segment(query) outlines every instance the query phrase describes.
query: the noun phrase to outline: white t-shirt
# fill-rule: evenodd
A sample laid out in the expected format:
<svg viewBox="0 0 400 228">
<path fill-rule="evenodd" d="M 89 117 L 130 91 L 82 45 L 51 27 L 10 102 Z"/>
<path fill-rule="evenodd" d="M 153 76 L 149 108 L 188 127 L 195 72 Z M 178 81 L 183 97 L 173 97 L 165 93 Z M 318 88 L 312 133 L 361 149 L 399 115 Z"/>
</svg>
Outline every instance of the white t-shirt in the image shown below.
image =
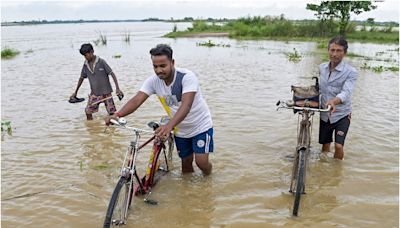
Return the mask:
<svg viewBox="0 0 400 228">
<path fill-rule="evenodd" d="M 175 68 L 175 73 L 173 81 L 168 87 L 164 81 L 160 79 L 156 74 L 146 79 L 140 90 L 148 95 L 156 94 L 170 118 L 174 116 L 181 104 L 181 95 L 188 92 L 196 92 L 193 103 L 189 112 L 183 121 L 175 127 L 175 135 L 184 138 L 190 138 L 206 131 L 212 127 L 213 125 L 209 109 L 202 95 L 196 75 L 192 72 L 183 68 Z"/>
</svg>

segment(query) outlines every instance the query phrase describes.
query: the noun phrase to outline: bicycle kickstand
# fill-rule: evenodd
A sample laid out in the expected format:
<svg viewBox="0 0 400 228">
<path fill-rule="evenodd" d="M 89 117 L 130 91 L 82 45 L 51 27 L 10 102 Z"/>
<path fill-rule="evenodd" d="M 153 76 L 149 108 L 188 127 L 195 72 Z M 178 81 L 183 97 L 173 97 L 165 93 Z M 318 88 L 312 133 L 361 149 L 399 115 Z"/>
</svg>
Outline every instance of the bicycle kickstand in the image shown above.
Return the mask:
<svg viewBox="0 0 400 228">
<path fill-rule="evenodd" d="M 144 202 L 151 205 L 158 205 L 158 201 L 151 199 L 149 199 L 150 196 L 152 192 L 150 190 L 149 192 L 145 198 L 144 197 Z"/>
</svg>

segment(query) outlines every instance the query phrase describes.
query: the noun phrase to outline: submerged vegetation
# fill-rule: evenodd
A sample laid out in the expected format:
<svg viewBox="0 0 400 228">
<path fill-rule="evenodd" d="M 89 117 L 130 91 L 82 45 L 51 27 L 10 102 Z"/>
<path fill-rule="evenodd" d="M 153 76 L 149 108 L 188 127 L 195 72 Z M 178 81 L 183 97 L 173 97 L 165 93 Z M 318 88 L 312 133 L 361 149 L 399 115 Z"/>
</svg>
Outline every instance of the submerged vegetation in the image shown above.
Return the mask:
<svg viewBox="0 0 400 228">
<path fill-rule="evenodd" d="M 300 61 L 302 56 L 299 54 L 295 48 L 293 48 L 293 52 L 289 52 L 285 53 L 285 54 L 287 58 L 290 62 L 294 62 L 296 63 Z"/>
<path fill-rule="evenodd" d="M 3 120 L 1 122 L 1 130 L 2 134 L 5 133 L 9 134 L 7 135 L 12 135 L 12 132 L 11 121 Z"/>
<path fill-rule="evenodd" d="M 397 72 L 399 71 L 399 67 L 396 66 L 386 67 L 380 65 L 378 66 L 369 66 L 365 61 L 361 66 L 360 68 L 364 70 L 371 70 L 376 73 L 380 73 L 384 71 L 388 71 Z"/>
<path fill-rule="evenodd" d="M 197 46 L 201 46 L 212 47 L 216 46 L 219 47 L 231 47 L 231 45 L 229 44 L 217 44 L 210 40 L 209 40 L 206 42 L 196 43 Z"/>
<path fill-rule="evenodd" d="M 99 32 L 99 37 L 98 39 L 93 41 L 96 46 L 101 45 L 107 45 L 107 39 L 106 35 L 101 32 Z"/>
<path fill-rule="evenodd" d="M 12 48 L 6 47 L 1 51 L 1 58 L 4 59 L 9 59 L 14 57 L 20 53 L 18 50 Z"/>
<path fill-rule="evenodd" d="M 126 31 L 125 32 L 123 35 L 123 41 L 127 42 L 125 43 L 130 43 L 130 39 L 131 35 L 130 32 Z"/>
</svg>

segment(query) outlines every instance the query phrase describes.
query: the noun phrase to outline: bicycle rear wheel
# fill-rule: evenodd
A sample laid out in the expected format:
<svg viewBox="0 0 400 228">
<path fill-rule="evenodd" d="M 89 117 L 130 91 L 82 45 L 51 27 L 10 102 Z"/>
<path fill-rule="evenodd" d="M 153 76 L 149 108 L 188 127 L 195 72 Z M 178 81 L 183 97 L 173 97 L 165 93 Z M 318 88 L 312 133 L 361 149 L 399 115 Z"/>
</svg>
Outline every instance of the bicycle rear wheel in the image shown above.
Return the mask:
<svg viewBox="0 0 400 228">
<path fill-rule="evenodd" d="M 130 204 L 134 203 L 134 197 L 132 193 L 133 191 L 132 182 L 125 177 L 120 177 L 120 178 L 115 188 L 109 203 L 106 216 L 104 223 L 104 228 L 114 227 L 118 227 L 126 224 L 128 208 L 130 207 Z"/>
<path fill-rule="evenodd" d="M 298 153 L 299 158 L 298 161 L 297 169 L 297 173 L 295 181 L 295 187 L 296 191 L 295 192 L 295 197 L 293 209 L 293 215 L 296 216 L 298 215 L 298 210 L 299 208 L 301 195 L 304 193 L 305 186 L 304 183 L 305 171 L 306 153 L 306 149 L 300 149 Z"/>
</svg>

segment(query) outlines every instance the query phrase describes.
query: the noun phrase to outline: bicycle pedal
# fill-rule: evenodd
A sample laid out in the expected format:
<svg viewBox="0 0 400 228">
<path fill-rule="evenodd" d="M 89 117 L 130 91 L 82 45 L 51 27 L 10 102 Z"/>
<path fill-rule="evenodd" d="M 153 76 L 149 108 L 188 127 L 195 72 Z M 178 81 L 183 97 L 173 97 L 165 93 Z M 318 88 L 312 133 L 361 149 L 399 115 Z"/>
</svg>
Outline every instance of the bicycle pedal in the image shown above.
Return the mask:
<svg viewBox="0 0 400 228">
<path fill-rule="evenodd" d="M 144 199 L 144 202 L 151 205 L 158 205 L 158 201 L 150 199 Z"/>
</svg>

